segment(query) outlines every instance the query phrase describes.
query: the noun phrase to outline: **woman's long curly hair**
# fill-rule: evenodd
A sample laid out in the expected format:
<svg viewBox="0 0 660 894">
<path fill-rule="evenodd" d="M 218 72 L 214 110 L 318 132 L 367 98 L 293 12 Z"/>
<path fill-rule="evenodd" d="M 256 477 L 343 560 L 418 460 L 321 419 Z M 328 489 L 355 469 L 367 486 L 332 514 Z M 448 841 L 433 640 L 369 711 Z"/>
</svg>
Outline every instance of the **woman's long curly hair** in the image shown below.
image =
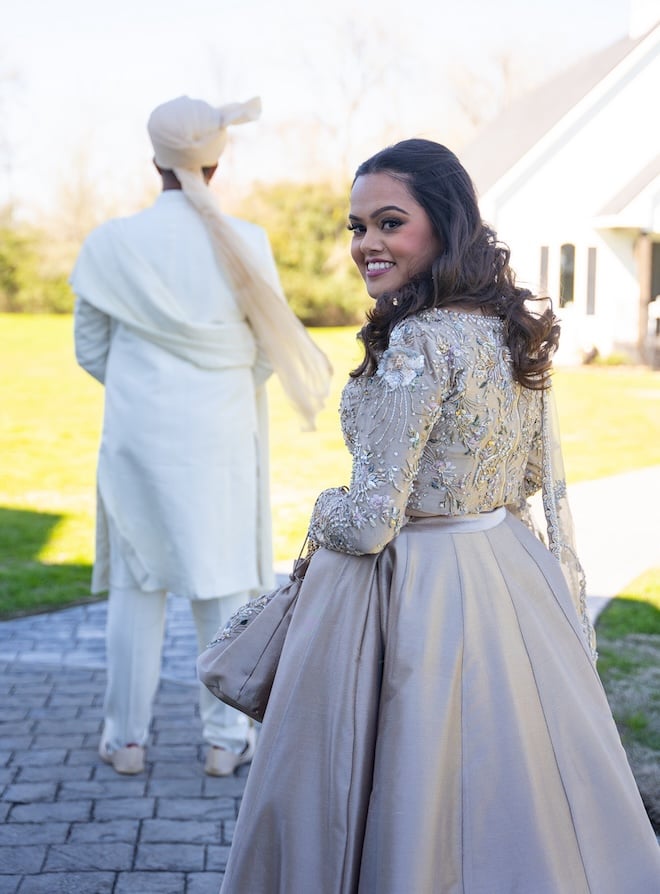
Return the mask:
<svg viewBox="0 0 660 894">
<path fill-rule="evenodd" d="M 510 251 L 481 219 L 475 189 L 469 176 L 455 155 L 443 145 L 424 139 L 410 139 L 383 149 L 358 167 L 353 182 L 367 174 L 386 173 L 404 183 L 412 196 L 426 212 L 443 248 L 428 271 L 422 272 L 399 291 L 381 295 L 367 314 L 367 321 L 359 333 L 365 352 L 364 361 L 350 374 L 354 377 L 374 374 L 380 356 L 387 347 L 392 329 L 400 321 L 425 309 L 450 305 L 498 316 L 505 321 L 507 344 L 511 354 L 515 378 L 524 387 L 540 390 L 548 385 L 553 353 L 558 344 L 559 326 L 548 299 L 537 299 L 530 291 L 516 286 L 514 273 L 509 265 Z M 543 309 L 536 313 L 529 308 L 532 301 L 542 301 Z"/>
</svg>

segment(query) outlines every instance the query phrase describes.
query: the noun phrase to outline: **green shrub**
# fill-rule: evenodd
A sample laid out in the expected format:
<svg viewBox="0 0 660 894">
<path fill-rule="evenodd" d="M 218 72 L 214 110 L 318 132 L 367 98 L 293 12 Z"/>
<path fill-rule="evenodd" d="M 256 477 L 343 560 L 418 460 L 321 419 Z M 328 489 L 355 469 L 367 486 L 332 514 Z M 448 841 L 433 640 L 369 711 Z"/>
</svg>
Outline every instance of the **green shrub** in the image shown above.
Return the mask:
<svg viewBox="0 0 660 894">
<path fill-rule="evenodd" d="M 66 313 L 73 309 L 74 297 L 65 274 L 54 268 L 46 260 L 46 237 L 37 230 L 22 230 L 6 227 L 0 230 L 0 311 L 14 313 L 18 312 L 41 313 L 47 312 Z"/>
<path fill-rule="evenodd" d="M 262 225 L 268 232 L 285 294 L 294 312 L 308 326 L 340 326 L 361 324 L 370 302 L 361 279 L 350 257 L 347 228 L 348 189 L 326 184 L 279 183 L 259 186 L 241 204 L 237 214 Z M 70 244 L 70 239 L 50 237 L 36 229 L 26 230 L 0 225 L 0 312 L 61 313 L 73 310 L 74 297 L 67 280 L 79 246 Z"/>
<path fill-rule="evenodd" d="M 305 324 L 311 326 L 331 326 L 354 325 L 362 322 L 365 310 L 370 304 L 363 282 L 350 257 L 348 234 L 346 230 L 348 203 L 348 189 L 340 189 L 329 184 L 279 183 L 259 186 L 242 204 L 241 215 L 263 226 L 268 232 L 285 294 L 291 307 Z"/>
</svg>

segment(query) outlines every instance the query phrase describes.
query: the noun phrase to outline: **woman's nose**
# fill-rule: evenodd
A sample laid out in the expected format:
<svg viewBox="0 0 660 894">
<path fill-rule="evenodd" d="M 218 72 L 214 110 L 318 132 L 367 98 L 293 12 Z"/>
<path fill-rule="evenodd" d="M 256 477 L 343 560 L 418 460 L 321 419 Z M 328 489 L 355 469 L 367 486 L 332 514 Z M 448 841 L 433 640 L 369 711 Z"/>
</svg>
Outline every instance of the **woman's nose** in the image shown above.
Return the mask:
<svg viewBox="0 0 660 894">
<path fill-rule="evenodd" d="M 376 229 L 367 228 L 360 242 L 360 248 L 363 254 L 372 254 L 377 251 L 382 249 L 383 243 L 380 231 Z"/>
</svg>

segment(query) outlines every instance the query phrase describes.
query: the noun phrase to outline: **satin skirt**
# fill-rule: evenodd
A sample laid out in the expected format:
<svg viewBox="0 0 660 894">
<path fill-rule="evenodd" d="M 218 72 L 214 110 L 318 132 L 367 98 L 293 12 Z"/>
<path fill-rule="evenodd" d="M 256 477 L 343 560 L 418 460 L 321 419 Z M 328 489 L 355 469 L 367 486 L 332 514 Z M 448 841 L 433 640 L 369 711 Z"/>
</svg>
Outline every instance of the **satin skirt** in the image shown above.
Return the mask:
<svg viewBox="0 0 660 894">
<path fill-rule="evenodd" d="M 380 555 L 356 557 L 321 549 L 313 556 L 297 603 L 242 802 L 221 894 L 510 894 L 655 894 L 660 888 L 660 854 L 558 563 L 524 525 L 507 513 L 474 522 L 425 518 L 412 520 Z"/>
</svg>

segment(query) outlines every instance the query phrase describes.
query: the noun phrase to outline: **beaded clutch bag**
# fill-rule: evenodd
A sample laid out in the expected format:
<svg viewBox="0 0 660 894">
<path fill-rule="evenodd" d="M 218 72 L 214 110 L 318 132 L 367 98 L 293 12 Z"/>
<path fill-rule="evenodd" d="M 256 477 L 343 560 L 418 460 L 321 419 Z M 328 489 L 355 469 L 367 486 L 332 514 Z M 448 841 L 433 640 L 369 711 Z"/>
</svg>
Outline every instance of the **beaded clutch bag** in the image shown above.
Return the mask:
<svg viewBox="0 0 660 894">
<path fill-rule="evenodd" d="M 274 590 L 248 603 L 235 612 L 197 660 L 198 678 L 217 698 L 259 722 L 263 720 L 289 624 L 310 558 L 309 554 L 297 560 L 287 582 Z"/>
</svg>

